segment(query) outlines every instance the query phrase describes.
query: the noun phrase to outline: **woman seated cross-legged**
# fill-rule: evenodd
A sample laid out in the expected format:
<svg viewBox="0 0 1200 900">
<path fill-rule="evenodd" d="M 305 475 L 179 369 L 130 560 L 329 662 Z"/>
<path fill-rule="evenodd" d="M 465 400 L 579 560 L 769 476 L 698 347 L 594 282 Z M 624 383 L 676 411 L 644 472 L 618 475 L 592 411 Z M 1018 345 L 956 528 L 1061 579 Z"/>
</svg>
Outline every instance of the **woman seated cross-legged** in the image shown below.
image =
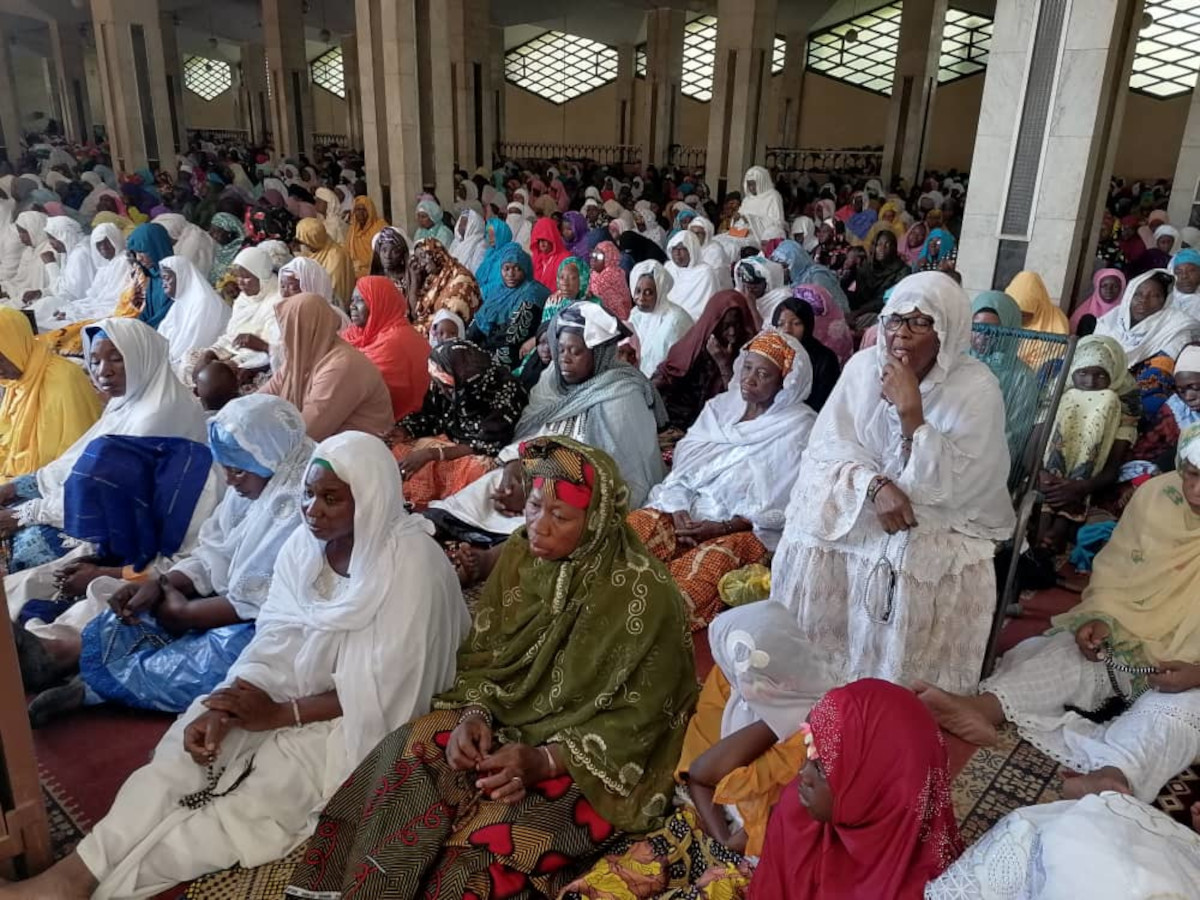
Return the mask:
<svg viewBox="0 0 1200 900">
<path fill-rule="evenodd" d="M 1200 514 L 1200 425 L 1180 436 L 1176 471 L 1155 477 L 1136 490 L 1107 545 L 1096 555 L 1092 577 L 1079 606 L 1055 618 L 1051 632 L 1022 642 L 1003 657 L 995 675 L 981 683 L 978 695 L 957 695 L 920 684 L 921 697 L 945 729 L 975 744 L 994 743 L 998 724 L 1011 720 L 1034 746 L 1080 775 L 1066 780 L 1064 794 L 1075 797 L 1102 790 L 1115 790 L 1151 803 L 1164 784 L 1200 754 L 1200 609 L 1195 601 L 1195 586 L 1200 570 L 1197 518 Z M 1133 706 L 1104 725 L 1071 710 L 1096 711 L 1116 698 Z"/>
<path fill-rule="evenodd" d="M 671 806 L 673 768 L 695 696 L 695 677 L 683 603 L 666 570 L 646 552 L 625 521 L 628 491 L 610 455 L 567 438 L 541 437 L 522 446 L 521 467 L 531 489 L 522 527 L 509 539 L 475 609 L 473 627 L 459 651 L 455 687 L 435 698 L 434 710 L 388 735 L 330 800 L 290 880 L 289 897 L 338 896 L 340 892 L 399 898 L 557 896 L 559 889 L 625 834 L 653 829 Z"/>
<path fill-rule="evenodd" d="M 28 690 L 78 666 L 79 676 L 39 697 L 41 716 L 58 714 L 80 705 L 110 702 L 176 713 L 183 712 L 197 696 L 210 692 L 224 680 L 227 670 L 254 635 L 253 621 L 266 600 L 280 547 L 301 522 L 296 500 L 313 448 L 298 410 L 279 398 L 254 394 L 233 401 L 209 421 L 209 445 L 213 458 L 223 467 L 228 488 L 217 510 L 201 525 L 195 546 L 186 550 L 166 572 L 131 582 L 102 575 L 90 584 L 86 596 L 49 624 L 34 629 L 40 641 L 24 640 L 23 673 Z"/>
<path fill-rule="evenodd" d="M 729 389 L 708 402 L 697 421 L 675 447 L 671 473 L 651 490 L 646 507 L 632 513 L 629 522 L 650 551 L 667 564 L 689 605 L 693 629 L 704 628 L 721 607 L 717 583 L 724 574 L 745 565 L 761 562 L 777 543 L 784 526 L 784 514 L 816 414 L 804 403 L 812 387 L 812 371 L 807 354 L 797 340 L 769 328 L 748 342 L 734 364 Z"/>
<path fill-rule="evenodd" d="M 514 431 L 528 400 L 527 390 L 506 368 L 480 347 L 465 340 L 454 340 L 437 345 L 429 355 L 430 386 L 421 409 L 403 418 L 392 433 L 392 450 L 403 471 L 406 499 L 418 509 L 462 489 L 497 466 L 496 455 L 513 440 Z"/>
<path fill-rule="evenodd" d="M 158 745 L 151 762 L 130 776 L 107 814 L 71 855 L 34 881 L 0 887 L 0 897 L 145 897 L 234 864 L 255 867 L 290 853 L 310 833 L 313 818 L 374 745 L 399 726 L 428 711 L 432 697 L 454 684 L 455 650 L 469 629 L 469 616 L 453 572 L 421 519 L 405 513 L 398 470 L 385 444 L 373 436 L 350 431 L 318 444 L 305 475 L 302 505 L 305 521 L 284 544 L 255 635 L 219 689 L 196 702 L 177 720 Z"/>
</svg>

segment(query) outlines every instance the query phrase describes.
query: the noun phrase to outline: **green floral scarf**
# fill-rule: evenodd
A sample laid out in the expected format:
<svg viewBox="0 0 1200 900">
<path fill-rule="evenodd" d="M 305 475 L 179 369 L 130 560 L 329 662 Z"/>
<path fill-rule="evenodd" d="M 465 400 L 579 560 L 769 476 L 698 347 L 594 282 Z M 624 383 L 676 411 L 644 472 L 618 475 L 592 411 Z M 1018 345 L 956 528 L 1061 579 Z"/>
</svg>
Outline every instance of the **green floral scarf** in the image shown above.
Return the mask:
<svg viewBox="0 0 1200 900">
<path fill-rule="evenodd" d="M 626 523 L 627 489 L 608 454 L 572 440 L 554 437 L 531 440 L 521 450 L 526 461 L 564 450 L 573 451 L 595 470 L 584 533 L 576 550 L 565 560 L 548 562 L 532 556 L 524 526 L 509 539 L 476 607 L 473 628 L 458 653 L 458 674 L 454 688 L 434 700 L 436 709 L 476 705 L 489 709 L 502 742 L 559 743 L 568 771 L 600 815 L 624 831 L 639 833 L 655 828 L 671 806 L 673 775 L 697 692 L 692 646 L 683 599 L 668 572 L 644 547 Z"/>
</svg>

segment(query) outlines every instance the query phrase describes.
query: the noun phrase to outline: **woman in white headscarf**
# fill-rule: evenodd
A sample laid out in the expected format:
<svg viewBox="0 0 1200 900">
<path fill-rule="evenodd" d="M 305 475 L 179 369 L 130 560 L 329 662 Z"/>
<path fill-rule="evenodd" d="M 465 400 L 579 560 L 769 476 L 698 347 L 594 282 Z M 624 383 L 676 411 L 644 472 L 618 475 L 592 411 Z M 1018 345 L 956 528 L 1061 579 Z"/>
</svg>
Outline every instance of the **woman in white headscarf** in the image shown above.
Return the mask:
<svg viewBox="0 0 1200 900">
<path fill-rule="evenodd" d="M 722 606 L 716 585 L 721 576 L 743 566 L 762 562 L 777 545 L 784 526 L 784 515 L 816 415 L 805 402 L 812 389 L 813 373 L 809 357 L 797 340 L 769 326 L 745 345 L 735 361 L 728 389 L 707 401 L 698 418 L 675 447 L 672 470 L 661 483 L 652 488 L 644 508 L 629 515 L 629 522 L 650 551 L 667 565 L 688 602 L 693 631 L 706 627 Z"/>
<path fill-rule="evenodd" d="M 253 622 L 266 601 L 280 548 L 301 523 L 299 496 L 314 447 L 299 411 L 278 397 L 255 394 L 232 400 L 208 422 L 208 444 L 215 461 L 222 466 L 228 487 L 215 511 L 205 515 L 194 543 L 160 566 L 161 577 L 129 581 L 106 575 L 92 581 L 86 595 L 49 624 L 30 625 L 29 631 L 40 639 L 67 643 L 75 652 L 75 660 L 64 654 L 51 669 L 80 665 L 80 676 L 42 696 L 56 705 L 53 713 L 106 701 L 179 714 L 199 696 L 215 689 L 254 634 Z M 23 661 L 41 655 L 25 641 Z M 38 678 L 25 664 L 27 690 L 40 689 L 29 682 Z"/>
<path fill-rule="evenodd" d="M 670 294 L 671 302 L 683 309 L 694 321 L 700 318 L 710 298 L 721 289 L 717 272 L 703 261 L 700 243 L 695 234 L 685 229 L 671 238 L 667 245 L 668 262 L 664 266 L 670 275 L 673 283 Z"/>
<path fill-rule="evenodd" d="M 811 217 L 801 215 L 793 221 L 791 229 L 793 239 L 800 243 L 804 250 L 811 254 L 819 244 L 816 234 L 816 226 Z"/>
<path fill-rule="evenodd" d="M 17 271 L 12 280 L 4 286 L 10 305 L 19 308 L 27 303 L 26 296 L 30 297 L 29 303 L 41 296 L 48 287 L 47 261 L 54 257 L 54 252 L 46 237 L 45 228 L 48 218 L 45 214 L 35 211 L 26 211 L 17 216 L 16 229 L 24 247 Z"/>
<path fill-rule="evenodd" d="M 786 222 L 784 206 L 781 194 L 774 187 L 770 173 L 765 167 L 753 166 L 747 170 L 743 180 L 743 195 L 738 212 L 748 220 L 754 234 L 764 240 L 764 235 L 773 234 L 775 230 L 781 230 L 779 237 L 785 237 Z"/>
<path fill-rule="evenodd" d="M 652 376 L 676 342 L 682 338 L 694 324 L 694 320 L 681 308 L 669 300 L 673 282 L 672 277 L 661 263 L 654 260 L 646 260 L 635 265 L 630 273 L 629 282 L 633 306 L 630 316 L 630 325 L 636 333 L 639 344 L 638 367 L 647 378 Z"/>
<path fill-rule="evenodd" d="M 531 239 L 532 224 L 536 217 L 532 209 L 524 202 L 515 198 L 507 204 L 507 211 L 506 222 L 513 234 L 513 240 L 528 253 Z"/>
<path fill-rule="evenodd" d="M 154 330 L 136 318 L 105 319 L 83 329 L 84 352 L 93 380 L 109 400 L 100 418 L 59 458 L 31 475 L 0 485 L 0 538 L 13 537 L 10 573 L 52 562 L 65 552 L 60 533 L 64 525 L 65 484 L 77 460 L 94 438 L 109 435 L 179 437 L 202 442 L 205 438 L 204 415 L 198 403 L 173 374 L 168 363 L 168 343 Z M 10 574 L 5 583 L 11 606 L 16 595 Z"/>
<path fill-rule="evenodd" d="M 710 266 L 716 273 L 721 290 L 730 289 L 734 286 L 731 268 L 733 261 L 726 246 L 715 240 L 715 225 L 707 218 L 698 214 L 688 224 L 688 228 L 697 238 L 701 246 L 701 261 Z"/>
<path fill-rule="evenodd" d="M 65 216 L 54 216 L 47 220 L 45 233 L 55 257 L 55 261 L 46 264 L 46 288 L 41 298 L 32 305 L 37 318 L 39 330 L 46 331 L 57 327 L 53 314 L 64 306 L 85 296 L 96 275 L 98 254 L 84 235 L 81 227 L 75 220 Z"/>
<path fill-rule="evenodd" d="M 152 220 L 166 228 L 173 244 L 176 255 L 186 257 L 198 271 L 207 274 L 211 270 L 216 250 L 216 243 L 208 233 L 188 221 L 184 216 L 174 213 L 164 213 Z"/>
<path fill-rule="evenodd" d="M 429 534 L 426 520 L 405 513 L 399 470 L 386 446 L 374 437 L 350 431 L 318 444 L 305 478 L 304 507 L 306 525 L 295 530 L 280 552 L 268 599 L 258 616 L 256 634 L 231 670 L 223 688 L 196 702 L 163 737 L 150 763 L 130 776 L 109 811 L 73 854 L 27 889 L 50 893 L 52 885 L 66 895 L 105 897 L 148 896 L 236 863 L 249 868 L 283 857 L 307 837 L 317 813 L 368 752 L 393 729 L 429 711 L 432 697 L 453 684 L 457 647 L 471 624 L 454 572 Z"/>
<path fill-rule="evenodd" d="M 881 340 L 874 350 L 852 356 L 814 426 L 787 512 L 784 533 L 772 565 L 771 598 L 791 609 L 806 637 L 820 647 L 841 650 L 841 684 L 861 678 L 881 678 L 906 685 L 920 679 L 953 691 L 972 691 L 978 681 L 996 601 L 995 543 L 1010 537 L 1016 520 L 1005 485 L 1009 468 L 1003 399 L 995 378 L 984 364 L 967 356 L 972 314 L 965 292 L 946 274 L 933 272 L 911 275 L 898 284 L 881 316 Z"/>
<path fill-rule="evenodd" d="M 351 325 L 349 317 L 333 296 L 333 286 L 331 277 L 328 271 L 314 259 L 310 257 L 295 257 L 278 270 L 280 299 L 286 299 L 301 293 L 313 293 L 325 299 L 338 315 L 343 327 Z"/>
<path fill-rule="evenodd" d="M 450 254 L 470 272 L 474 273 L 479 266 L 487 249 L 486 232 L 484 222 L 479 213 L 472 209 L 464 209 L 459 216 L 455 228 L 454 238 L 449 248 Z"/>
<path fill-rule="evenodd" d="M 175 301 L 159 326 L 159 332 L 170 344 L 169 358 L 171 366 L 181 379 L 186 379 L 186 363 L 193 351 L 209 347 L 223 332 L 230 318 L 231 310 L 187 257 L 177 254 L 159 262 L 166 294 Z"/>
<path fill-rule="evenodd" d="M 39 329 L 52 330 L 71 323 L 105 318 L 111 315 L 120 299 L 121 293 L 128 287 L 132 271 L 132 265 L 124 253 L 125 239 L 120 229 L 112 223 L 102 223 L 94 228 L 88 238 L 87 242 L 95 267 L 95 274 L 84 295 L 49 312 L 45 324 L 39 316 Z"/>
<path fill-rule="evenodd" d="M 315 207 L 321 215 L 328 236 L 335 242 L 339 244 L 344 243 L 348 228 L 348 224 L 342 216 L 341 203 L 336 193 L 328 187 L 322 186 L 315 191 Z"/>
<path fill-rule="evenodd" d="M 15 222 L 17 215 L 17 202 L 10 198 L 0 198 L 0 289 L 6 289 L 16 274 L 25 248 L 15 227 Z"/>
<path fill-rule="evenodd" d="M 234 303 L 232 312 L 224 331 L 209 349 L 203 358 L 225 360 L 240 369 L 252 371 L 268 369 L 271 364 L 270 345 L 278 342 L 279 335 L 274 306 L 281 300 L 278 281 L 270 256 L 258 246 L 241 249 L 230 266 L 243 290 Z M 188 367 L 195 369 L 190 360 Z"/>
<path fill-rule="evenodd" d="M 635 230 L 643 236 L 652 241 L 660 247 L 665 247 L 666 233 L 659 223 L 650 202 L 645 200 L 638 200 L 632 212 Z"/>
</svg>

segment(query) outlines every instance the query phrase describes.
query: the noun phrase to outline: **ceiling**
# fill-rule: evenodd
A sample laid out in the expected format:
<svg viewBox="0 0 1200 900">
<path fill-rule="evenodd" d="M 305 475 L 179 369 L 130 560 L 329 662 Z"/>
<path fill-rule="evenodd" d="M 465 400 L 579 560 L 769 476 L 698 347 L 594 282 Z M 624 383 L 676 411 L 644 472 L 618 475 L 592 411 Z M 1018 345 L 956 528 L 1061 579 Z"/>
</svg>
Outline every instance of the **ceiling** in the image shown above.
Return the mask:
<svg viewBox="0 0 1200 900">
<path fill-rule="evenodd" d="M 718 0 L 493 0 L 491 7 L 492 23 L 505 27 L 505 47 L 517 45 L 550 28 L 611 44 L 644 42 L 646 10 L 665 7 L 684 9 L 691 15 L 716 14 Z M 241 43 L 261 41 L 260 3 L 256 0 L 158 0 L 161 10 L 175 14 L 180 51 L 239 60 Z M 46 21 L 50 19 L 79 27 L 91 23 L 89 0 L 0 0 L 0 24 L 24 50 L 42 55 L 49 55 Z M 778 0 L 777 31 L 781 32 L 824 27 L 880 5 L 887 0 Z M 354 4 L 345 0 L 308 0 L 305 21 L 310 57 L 319 54 L 326 45 L 318 39 L 325 28 L 336 37 L 354 32 Z M 954 6 L 993 15 L 996 0 L 951 0 Z"/>
</svg>

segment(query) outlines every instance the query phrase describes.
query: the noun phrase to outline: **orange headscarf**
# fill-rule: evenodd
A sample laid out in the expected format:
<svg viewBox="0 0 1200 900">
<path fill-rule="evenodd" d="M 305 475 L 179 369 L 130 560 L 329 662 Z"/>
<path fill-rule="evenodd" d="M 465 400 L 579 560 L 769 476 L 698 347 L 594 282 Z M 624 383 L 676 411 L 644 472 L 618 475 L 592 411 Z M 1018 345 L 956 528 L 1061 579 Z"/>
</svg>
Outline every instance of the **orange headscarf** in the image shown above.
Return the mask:
<svg viewBox="0 0 1200 900">
<path fill-rule="evenodd" d="M 382 375 L 391 397 L 396 420 L 421 409 L 430 381 L 428 362 L 430 345 L 408 321 L 408 305 L 403 295 L 389 277 L 381 276 L 368 276 L 357 280 L 357 290 L 366 303 L 369 315 L 365 327 L 350 326 L 343 331 L 342 337 L 374 363 Z"/>
</svg>

